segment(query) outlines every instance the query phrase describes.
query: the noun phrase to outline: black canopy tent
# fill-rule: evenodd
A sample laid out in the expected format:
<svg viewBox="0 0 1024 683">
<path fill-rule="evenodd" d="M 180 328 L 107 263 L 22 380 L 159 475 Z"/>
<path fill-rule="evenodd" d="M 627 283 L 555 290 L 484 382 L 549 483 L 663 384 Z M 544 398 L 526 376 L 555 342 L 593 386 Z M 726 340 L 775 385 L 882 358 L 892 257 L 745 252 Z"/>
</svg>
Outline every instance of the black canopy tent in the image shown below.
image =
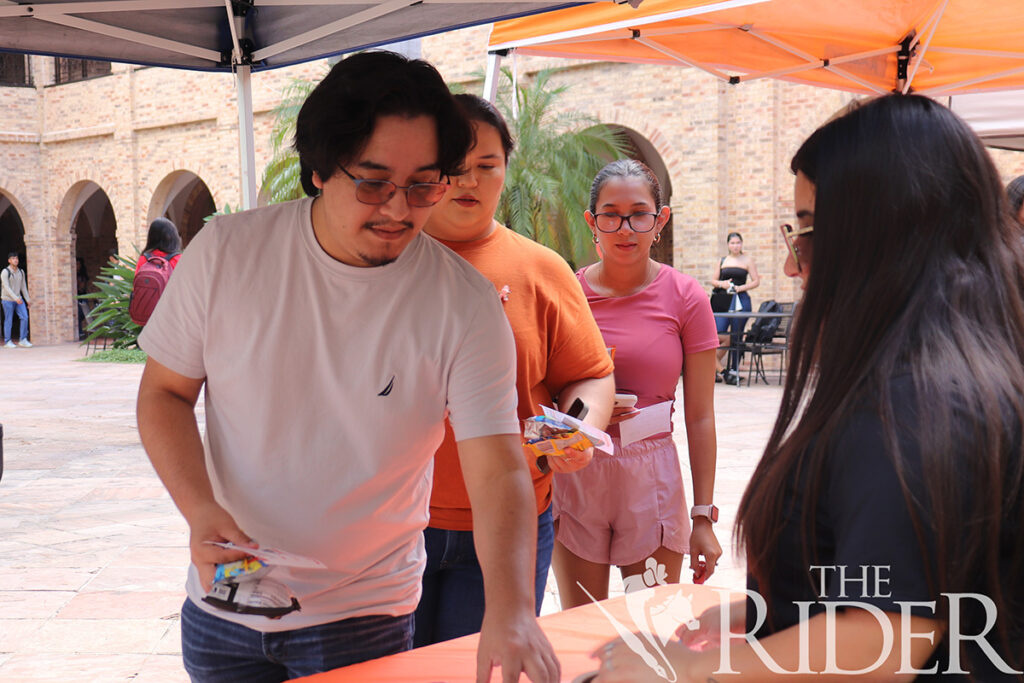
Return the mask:
<svg viewBox="0 0 1024 683">
<path fill-rule="evenodd" d="M 485 0 L 37 0 L 31 2 L 0 1 L 0 51 L 123 62 L 144 65 L 235 73 L 238 94 L 242 197 L 245 209 L 256 205 L 256 179 L 252 121 L 251 73 L 494 21 L 588 3 L 557 1 L 490 2 Z"/>
</svg>

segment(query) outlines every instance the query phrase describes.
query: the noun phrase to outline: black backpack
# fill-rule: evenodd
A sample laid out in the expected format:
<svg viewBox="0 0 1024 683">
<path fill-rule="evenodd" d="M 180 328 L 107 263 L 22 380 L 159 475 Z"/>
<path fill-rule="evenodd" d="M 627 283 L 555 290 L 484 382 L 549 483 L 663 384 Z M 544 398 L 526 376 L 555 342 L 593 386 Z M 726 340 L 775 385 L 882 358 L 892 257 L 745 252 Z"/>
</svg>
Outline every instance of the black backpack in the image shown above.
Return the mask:
<svg viewBox="0 0 1024 683">
<path fill-rule="evenodd" d="M 754 320 L 746 334 L 745 341 L 749 344 L 766 344 L 771 343 L 781 323 L 781 317 L 773 317 L 769 318 L 758 318 Z M 782 313 L 781 305 L 774 300 L 768 300 L 761 303 L 757 312 L 764 313 L 768 312 L 775 313 Z"/>
</svg>

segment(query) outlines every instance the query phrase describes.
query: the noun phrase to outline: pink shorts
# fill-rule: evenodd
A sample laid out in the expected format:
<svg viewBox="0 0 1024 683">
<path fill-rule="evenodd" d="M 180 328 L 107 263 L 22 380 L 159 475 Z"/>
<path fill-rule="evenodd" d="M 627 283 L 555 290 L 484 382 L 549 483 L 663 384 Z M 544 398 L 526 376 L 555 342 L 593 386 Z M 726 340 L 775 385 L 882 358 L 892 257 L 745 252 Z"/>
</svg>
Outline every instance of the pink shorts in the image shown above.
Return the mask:
<svg viewBox="0 0 1024 683">
<path fill-rule="evenodd" d="M 613 437 L 615 454 L 611 456 L 597 450 L 590 465 L 575 473 L 554 475 L 553 492 L 553 514 L 558 523 L 557 540 L 576 556 L 594 563 L 622 566 L 642 561 L 661 546 L 682 554 L 687 553 L 690 528 L 677 450 L 671 436 L 640 441 L 621 448 L 618 438 Z"/>
</svg>

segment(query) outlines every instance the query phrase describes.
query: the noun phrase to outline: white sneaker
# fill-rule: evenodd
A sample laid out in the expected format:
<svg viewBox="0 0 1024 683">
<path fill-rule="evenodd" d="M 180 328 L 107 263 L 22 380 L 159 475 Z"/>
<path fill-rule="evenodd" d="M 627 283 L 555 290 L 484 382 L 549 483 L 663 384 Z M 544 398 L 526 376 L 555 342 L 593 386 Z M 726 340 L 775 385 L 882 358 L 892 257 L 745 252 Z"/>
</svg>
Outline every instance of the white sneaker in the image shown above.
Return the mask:
<svg viewBox="0 0 1024 683">
<path fill-rule="evenodd" d="M 22 339 L 17 345 L 25 348 L 28 348 L 33 346 L 33 344 L 26 339 Z"/>
<path fill-rule="evenodd" d="M 10 341 L 7 341 L 4 345 L 5 348 L 16 348 L 16 345 Z"/>
</svg>

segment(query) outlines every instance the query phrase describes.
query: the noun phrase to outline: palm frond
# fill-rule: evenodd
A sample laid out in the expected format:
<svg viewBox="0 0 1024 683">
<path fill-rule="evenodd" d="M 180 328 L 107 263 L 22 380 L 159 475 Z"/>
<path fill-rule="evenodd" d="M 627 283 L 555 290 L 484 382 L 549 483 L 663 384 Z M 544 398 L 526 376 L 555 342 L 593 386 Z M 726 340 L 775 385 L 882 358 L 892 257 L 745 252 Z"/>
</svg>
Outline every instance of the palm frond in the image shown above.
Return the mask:
<svg viewBox="0 0 1024 683">
<path fill-rule="evenodd" d="M 587 206 L 592 179 L 607 162 L 625 157 L 629 149 L 625 135 L 579 112 L 556 112 L 557 101 L 568 89 L 568 85 L 551 85 L 552 70 L 540 71 L 530 85 L 519 83 L 515 93 L 511 93 L 512 73 L 505 69 L 502 76 L 507 86 L 495 104 L 507 119 L 516 141 L 516 147 L 510 159 L 505 186 L 496 217 L 510 228 L 555 250 L 573 265 L 582 265 L 595 257 L 589 232 L 582 215 Z M 518 118 L 512 119 L 512 97 L 516 98 Z"/>
</svg>

